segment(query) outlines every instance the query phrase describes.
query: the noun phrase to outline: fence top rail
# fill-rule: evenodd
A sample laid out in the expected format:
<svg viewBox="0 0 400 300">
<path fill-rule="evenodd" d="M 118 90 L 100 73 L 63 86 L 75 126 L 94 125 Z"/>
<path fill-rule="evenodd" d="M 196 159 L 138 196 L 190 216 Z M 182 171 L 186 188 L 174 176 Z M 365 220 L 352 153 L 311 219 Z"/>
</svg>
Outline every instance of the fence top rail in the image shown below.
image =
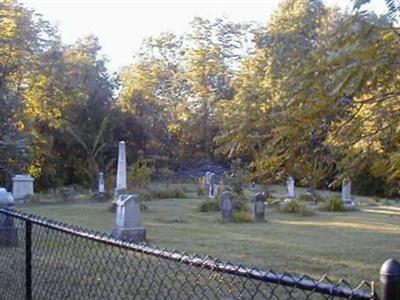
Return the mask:
<svg viewBox="0 0 400 300">
<path fill-rule="evenodd" d="M 40 226 L 67 234 L 96 242 L 109 245 L 148 255 L 181 263 L 195 267 L 208 269 L 212 271 L 229 274 L 261 281 L 314 292 L 319 294 L 356 299 L 375 299 L 373 288 L 370 282 L 364 281 L 354 288 L 346 281 L 342 279 L 336 282 L 331 281 L 326 275 L 322 276 L 320 280 L 313 279 L 309 276 L 305 275 L 298 277 L 288 273 L 277 273 L 272 270 L 265 271 L 255 268 L 250 268 L 242 265 L 238 265 L 208 256 L 203 257 L 196 254 L 190 255 L 184 252 L 179 252 L 175 250 L 169 250 L 145 244 L 137 244 L 113 238 L 109 233 L 98 231 L 89 230 L 75 225 L 71 225 L 41 217 L 17 211 L 18 210 L 7 208 L 0 208 L 0 213 L 15 218 Z"/>
</svg>

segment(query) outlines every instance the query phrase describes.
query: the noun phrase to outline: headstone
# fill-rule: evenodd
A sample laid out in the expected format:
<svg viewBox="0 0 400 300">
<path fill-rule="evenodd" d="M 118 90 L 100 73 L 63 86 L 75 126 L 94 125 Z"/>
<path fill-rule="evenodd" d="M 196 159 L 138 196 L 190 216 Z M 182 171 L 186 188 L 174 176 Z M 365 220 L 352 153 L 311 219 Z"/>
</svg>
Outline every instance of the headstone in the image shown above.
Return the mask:
<svg viewBox="0 0 400 300">
<path fill-rule="evenodd" d="M 17 174 L 12 178 L 13 182 L 13 195 L 14 199 L 20 199 L 28 195 L 33 195 L 34 193 L 33 188 L 33 184 L 34 180 L 30 175 L 22 174 Z"/>
<path fill-rule="evenodd" d="M 253 212 L 254 220 L 257 221 L 264 221 L 265 219 L 265 202 L 267 198 L 265 193 L 257 193 L 254 200 L 253 207 Z"/>
<path fill-rule="evenodd" d="M 342 192 L 341 197 L 344 205 L 347 206 L 353 206 L 355 205 L 353 197 L 351 195 L 351 181 L 348 179 L 344 179 L 342 182 Z"/>
<path fill-rule="evenodd" d="M 127 169 L 126 160 L 126 151 L 125 142 L 120 140 L 119 145 L 118 160 L 117 169 L 116 190 L 115 190 L 118 195 L 123 193 L 126 192 L 127 188 L 127 182 L 126 167 Z"/>
<path fill-rule="evenodd" d="M 104 175 L 102 172 L 99 172 L 98 187 L 98 193 L 100 194 L 104 194 L 105 192 Z"/>
<path fill-rule="evenodd" d="M 16 246 L 18 242 L 18 238 L 17 229 L 14 223 L 14 218 L 1 213 L 0 214 L 0 246 Z M 14 208 L 14 199 L 12 195 L 4 188 L 0 188 L 0 208 Z"/>
<path fill-rule="evenodd" d="M 115 227 L 112 232 L 113 237 L 135 243 L 140 242 L 145 240 L 146 234 L 145 230 L 141 224 L 141 220 L 140 203 L 137 195 L 119 195 L 118 200 L 116 203 L 117 208 L 116 219 L 116 223 Z"/>
<path fill-rule="evenodd" d="M 216 194 L 215 183 L 215 175 L 216 174 L 212 173 L 210 175 L 210 180 L 208 188 L 209 193 L 208 191 L 208 194 L 209 198 L 214 198 Z"/>
<path fill-rule="evenodd" d="M 77 193 L 74 187 L 75 186 L 70 186 L 63 189 L 62 193 L 63 199 L 67 201 L 71 201 L 76 200 L 76 197 Z"/>
<path fill-rule="evenodd" d="M 293 177 L 289 177 L 287 181 L 287 193 L 285 195 L 285 200 L 292 200 L 296 198 L 295 191 L 295 181 Z"/>
<path fill-rule="evenodd" d="M 221 194 L 221 198 L 220 207 L 222 220 L 228 222 L 232 221 L 233 213 L 232 197 L 232 193 L 228 191 L 226 191 Z"/>
</svg>

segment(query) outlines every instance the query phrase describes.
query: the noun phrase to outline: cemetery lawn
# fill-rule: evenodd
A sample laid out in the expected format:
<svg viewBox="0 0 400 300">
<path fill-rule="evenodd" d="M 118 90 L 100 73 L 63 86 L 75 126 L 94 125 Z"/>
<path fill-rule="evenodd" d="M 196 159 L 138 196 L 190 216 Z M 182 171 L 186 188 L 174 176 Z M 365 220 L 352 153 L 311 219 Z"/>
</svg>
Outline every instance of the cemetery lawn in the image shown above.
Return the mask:
<svg viewBox="0 0 400 300">
<path fill-rule="evenodd" d="M 315 216 L 303 217 L 285 214 L 272 208 L 267 208 L 269 221 L 262 223 L 220 223 L 218 212 L 201 213 L 196 209 L 203 199 L 197 197 L 193 192 L 188 199 L 165 199 L 145 202 L 148 208 L 143 214 L 142 219 L 147 232 L 148 242 L 155 245 L 202 255 L 209 255 L 234 262 L 266 269 L 272 269 L 277 272 L 289 272 L 297 275 L 305 273 L 317 278 L 326 273 L 333 279 L 344 278 L 354 285 L 363 280 L 379 282 L 379 267 L 389 257 L 400 258 L 400 207 L 396 204 L 362 206 L 359 211 L 333 213 L 318 211 Z M 85 200 L 71 204 L 46 204 L 22 206 L 17 208 L 23 211 L 96 230 L 110 231 L 114 223 L 114 214 L 107 209 L 110 204 Z M 367 202 L 366 198 L 360 198 L 362 202 Z"/>
</svg>

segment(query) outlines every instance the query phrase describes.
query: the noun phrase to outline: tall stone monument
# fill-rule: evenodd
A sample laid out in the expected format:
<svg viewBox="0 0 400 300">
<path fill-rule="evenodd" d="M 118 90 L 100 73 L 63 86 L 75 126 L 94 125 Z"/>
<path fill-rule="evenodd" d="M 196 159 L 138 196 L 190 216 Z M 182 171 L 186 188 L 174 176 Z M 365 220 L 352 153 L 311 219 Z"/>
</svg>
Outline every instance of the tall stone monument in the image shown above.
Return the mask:
<svg viewBox="0 0 400 300">
<path fill-rule="evenodd" d="M 117 170 L 116 187 L 115 191 L 117 195 L 123 194 L 126 193 L 127 187 L 127 175 L 126 154 L 126 149 L 125 142 L 120 140 L 119 145 L 118 159 Z"/>
<path fill-rule="evenodd" d="M 253 216 L 255 221 L 264 221 L 265 219 L 265 202 L 267 198 L 265 193 L 257 193 L 254 199 L 253 206 Z"/>
<path fill-rule="evenodd" d="M 137 195 L 119 195 L 118 199 L 116 202 L 117 209 L 116 218 L 116 224 L 112 232 L 113 237 L 124 240 L 137 243 L 145 240 L 146 236 L 146 232 L 141 223 L 140 203 Z"/>
<path fill-rule="evenodd" d="M 232 199 L 233 197 L 231 192 L 227 191 L 226 191 L 221 194 L 221 197 L 220 208 L 222 220 L 225 222 L 229 222 L 232 221 L 233 215 L 233 210 Z"/>
<path fill-rule="evenodd" d="M 35 194 L 34 193 L 33 187 L 34 177 L 33 179 L 30 175 L 22 174 L 17 174 L 12 178 L 13 184 L 13 195 L 14 199 L 20 199 L 26 196 Z"/>
<path fill-rule="evenodd" d="M 215 198 L 216 194 L 215 181 L 215 174 L 213 173 L 211 173 L 209 177 L 210 177 L 209 181 L 208 190 L 208 194 L 209 198 Z"/>
<path fill-rule="evenodd" d="M 16 246 L 18 242 L 18 238 L 17 229 L 14 223 L 14 219 L 11 217 L 0 213 L 0 246 Z M 0 208 L 14 208 L 14 199 L 12 195 L 4 188 L 0 188 Z"/>
<path fill-rule="evenodd" d="M 353 197 L 351 195 L 351 181 L 347 178 L 345 178 L 342 182 L 342 188 L 341 197 L 344 205 L 347 206 L 353 206 L 355 205 Z"/>
<path fill-rule="evenodd" d="M 295 181 L 293 177 L 289 177 L 287 181 L 287 193 L 285 195 L 285 200 L 292 200 L 296 198 L 295 191 Z"/>
<path fill-rule="evenodd" d="M 104 174 L 101 172 L 99 172 L 98 185 L 98 193 L 100 194 L 104 194 L 105 192 L 105 191 Z"/>
</svg>

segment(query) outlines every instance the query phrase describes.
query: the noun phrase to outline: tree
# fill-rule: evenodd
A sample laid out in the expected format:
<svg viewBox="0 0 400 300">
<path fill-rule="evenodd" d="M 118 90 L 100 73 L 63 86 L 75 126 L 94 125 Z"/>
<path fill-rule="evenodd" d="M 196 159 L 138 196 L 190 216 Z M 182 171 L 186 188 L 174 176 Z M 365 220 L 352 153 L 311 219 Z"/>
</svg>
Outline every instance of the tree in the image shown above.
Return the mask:
<svg viewBox="0 0 400 300">
<path fill-rule="evenodd" d="M 27 76 L 39 57 L 57 38 L 54 34 L 54 30 L 49 24 L 14 0 L 3 0 L 0 6 L 0 115 L 0 183 L 9 185 L 12 174 L 20 172 L 26 171 L 31 161 L 31 149 L 30 145 L 31 139 L 29 128 L 24 125 L 23 118 L 24 113 L 23 104 L 23 99 L 27 84 Z"/>
</svg>

